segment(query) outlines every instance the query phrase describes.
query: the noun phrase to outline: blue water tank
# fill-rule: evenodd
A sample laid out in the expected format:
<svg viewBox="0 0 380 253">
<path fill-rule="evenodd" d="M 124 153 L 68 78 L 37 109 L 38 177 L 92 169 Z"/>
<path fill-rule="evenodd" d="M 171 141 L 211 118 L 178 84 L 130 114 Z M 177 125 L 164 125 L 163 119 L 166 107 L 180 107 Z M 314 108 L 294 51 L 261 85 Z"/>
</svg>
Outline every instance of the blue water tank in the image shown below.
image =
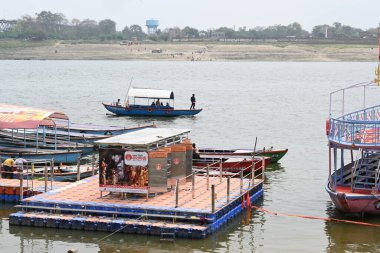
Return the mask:
<svg viewBox="0 0 380 253">
<path fill-rule="evenodd" d="M 157 28 L 159 26 L 159 22 L 158 20 L 150 19 L 148 20 L 146 20 L 146 26 L 149 28 Z"/>
</svg>

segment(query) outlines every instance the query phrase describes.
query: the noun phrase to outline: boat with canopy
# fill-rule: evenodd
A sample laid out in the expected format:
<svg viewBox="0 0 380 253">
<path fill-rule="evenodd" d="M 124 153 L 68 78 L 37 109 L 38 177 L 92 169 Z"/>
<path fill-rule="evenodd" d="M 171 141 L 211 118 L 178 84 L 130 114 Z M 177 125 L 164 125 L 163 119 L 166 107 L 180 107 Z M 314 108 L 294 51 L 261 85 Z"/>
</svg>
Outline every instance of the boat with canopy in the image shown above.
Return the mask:
<svg viewBox="0 0 380 253">
<path fill-rule="evenodd" d="M 44 159 L 49 160 L 54 159 L 54 163 L 76 163 L 83 153 L 79 150 L 58 150 L 57 142 L 57 138 L 54 138 L 54 149 L 44 149 L 42 150 L 38 147 L 42 144 L 46 144 L 44 131 L 49 127 L 50 127 L 56 130 L 56 125 L 53 119 L 62 119 L 67 120 L 69 119 L 67 115 L 61 112 L 47 110 L 30 107 L 21 106 L 6 104 L 0 104 L 0 129 L 9 129 L 13 134 L 13 131 L 23 131 L 24 137 L 24 142 L 26 145 L 26 131 L 32 129 L 41 129 L 42 127 L 43 132 L 42 136 L 39 136 L 39 131 L 36 131 L 35 148 L 30 149 L 25 146 L 23 147 L 0 147 L 0 156 L 2 159 L 12 157 L 17 157 L 21 153 L 25 159 Z M 42 142 L 40 142 L 40 137 L 42 137 Z"/>
<path fill-rule="evenodd" d="M 203 110 L 201 109 L 174 109 L 174 95 L 173 91 L 167 90 L 152 89 L 142 88 L 138 88 L 130 87 L 127 94 L 127 98 L 123 106 L 120 102 L 112 103 L 102 103 L 105 108 L 112 113 L 119 116 L 160 116 L 164 117 L 187 116 L 192 116 L 197 114 Z"/>
<path fill-rule="evenodd" d="M 353 85 L 330 93 L 330 98 L 329 117 L 326 122 L 326 134 L 328 139 L 329 175 L 326 190 L 337 209 L 345 213 L 358 214 L 362 215 L 366 213 L 380 215 L 380 107 L 378 100 L 380 93 L 380 50 L 379 52 L 379 64 L 376 70 L 376 77 L 374 81 Z"/>
</svg>

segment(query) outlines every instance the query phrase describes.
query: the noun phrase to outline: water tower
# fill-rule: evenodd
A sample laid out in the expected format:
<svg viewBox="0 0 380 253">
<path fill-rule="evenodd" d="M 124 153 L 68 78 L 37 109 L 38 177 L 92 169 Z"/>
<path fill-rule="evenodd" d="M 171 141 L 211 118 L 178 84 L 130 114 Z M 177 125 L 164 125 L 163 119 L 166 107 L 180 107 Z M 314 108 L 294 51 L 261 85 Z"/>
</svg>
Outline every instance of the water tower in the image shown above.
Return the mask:
<svg viewBox="0 0 380 253">
<path fill-rule="evenodd" d="M 153 34 L 155 34 L 157 30 L 158 24 L 159 26 L 159 22 L 158 20 L 150 19 L 148 20 L 146 20 L 146 24 L 148 31 L 148 35 Z"/>
</svg>

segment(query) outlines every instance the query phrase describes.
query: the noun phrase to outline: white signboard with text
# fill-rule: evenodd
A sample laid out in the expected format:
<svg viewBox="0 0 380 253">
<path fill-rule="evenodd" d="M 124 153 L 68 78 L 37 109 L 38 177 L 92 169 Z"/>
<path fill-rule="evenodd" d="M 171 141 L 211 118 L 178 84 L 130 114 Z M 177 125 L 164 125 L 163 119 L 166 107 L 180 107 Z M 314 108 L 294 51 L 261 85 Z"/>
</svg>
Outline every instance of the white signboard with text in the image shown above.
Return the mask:
<svg viewBox="0 0 380 253">
<path fill-rule="evenodd" d="M 148 153 L 146 152 L 140 152 L 126 151 L 124 155 L 125 164 L 127 165 L 136 166 L 147 166 L 148 162 Z"/>
</svg>

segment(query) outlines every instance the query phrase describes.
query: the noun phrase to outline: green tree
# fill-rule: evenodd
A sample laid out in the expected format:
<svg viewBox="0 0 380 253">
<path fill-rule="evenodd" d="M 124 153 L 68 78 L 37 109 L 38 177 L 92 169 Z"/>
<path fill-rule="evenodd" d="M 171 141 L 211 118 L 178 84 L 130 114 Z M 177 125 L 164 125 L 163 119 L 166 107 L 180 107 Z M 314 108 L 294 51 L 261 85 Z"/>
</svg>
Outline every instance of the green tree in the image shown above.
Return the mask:
<svg viewBox="0 0 380 253">
<path fill-rule="evenodd" d="M 197 29 L 189 27 L 190 26 L 185 26 L 187 27 L 183 28 L 181 32 L 183 36 L 194 38 L 198 38 L 199 36 L 199 31 Z"/>
<path fill-rule="evenodd" d="M 109 19 L 107 19 L 99 22 L 99 28 L 100 32 L 106 35 L 108 35 L 112 34 L 116 32 L 116 23 L 113 21 Z"/>
</svg>

